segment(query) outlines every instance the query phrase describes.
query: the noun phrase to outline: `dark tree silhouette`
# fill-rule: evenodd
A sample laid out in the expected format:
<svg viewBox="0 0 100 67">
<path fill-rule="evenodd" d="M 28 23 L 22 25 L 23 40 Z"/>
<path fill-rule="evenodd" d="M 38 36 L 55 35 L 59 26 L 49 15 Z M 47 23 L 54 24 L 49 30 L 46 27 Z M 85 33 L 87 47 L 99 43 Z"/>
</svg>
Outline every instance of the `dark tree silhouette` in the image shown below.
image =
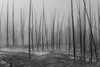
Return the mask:
<svg viewBox="0 0 100 67">
<path fill-rule="evenodd" d="M 7 36 L 7 48 L 9 45 L 9 0 L 7 2 L 7 24 L 6 28 Z"/>
<path fill-rule="evenodd" d="M 73 9 L 73 1 L 71 0 L 71 11 L 72 23 L 72 27 L 73 39 L 73 48 L 74 60 L 76 56 L 76 50 L 75 47 L 76 49 L 75 41 L 75 37 L 74 32 L 75 34 L 74 27 L 74 22 Z"/>
</svg>

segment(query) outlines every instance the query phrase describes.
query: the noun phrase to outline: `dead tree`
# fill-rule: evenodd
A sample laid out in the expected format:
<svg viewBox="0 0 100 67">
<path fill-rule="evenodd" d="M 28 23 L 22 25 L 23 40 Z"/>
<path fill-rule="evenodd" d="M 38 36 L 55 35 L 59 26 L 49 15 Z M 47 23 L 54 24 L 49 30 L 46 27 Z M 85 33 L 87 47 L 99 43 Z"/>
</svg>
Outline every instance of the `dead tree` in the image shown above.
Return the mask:
<svg viewBox="0 0 100 67">
<path fill-rule="evenodd" d="M 25 21 L 25 15 L 23 11 L 22 12 L 22 7 L 21 9 L 21 17 L 20 22 L 21 26 L 20 24 L 21 28 L 20 26 L 21 30 L 21 36 L 22 42 L 22 46 L 24 46 L 24 33 Z"/>
<path fill-rule="evenodd" d="M 61 42 L 62 30 L 63 25 L 64 21 L 64 15 L 61 22 L 61 26 L 59 30 L 59 51 L 61 48 L 61 44 L 62 46 Z"/>
<path fill-rule="evenodd" d="M 82 26 L 82 22 L 80 9 L 80 0 L 79 1 L 79 7 L 78 5 L 78 1 L 77 4 L 78 15 L 78 19 L 79 29 L 80 36 L 79 34 L 80 40 L 80 49 L 81 57 L 80 57 L 82 61 L 83 57 L 82 59 L 83 55 L 83 46 L 82 42 L 83 38 L 82 32 L 83 32 Z"/>
<path fill-rule="evenodd" d="M 51 46 L 54 52 L 54 48 L 55 40 L 54 42 L 55 38 L 54 36 L 55 34 L 55 21 L 56 13 L 56 9 L 55 9 L 53 18 L 53 22 L 51 34 Z"/>
<path fill-rule="evenodd" d="M 46 24 L 45 14 L 44 1 L 43 2 L 43 6 L 42 19 L 42 49 L 43 51 L 45 46 L 44 43 L 44 34 L 46 34 L 45 25 L 46 27 L 45 23 Z"/>
<path fill-rule="evenodd" d="M 98 14 L 98 29 L 96 30 L 100 30 L 100 9 L 99 1 L 97 0 L 97 4 Z M 100 31 L 98 33 L 99 38 L 98 36 L 99 41 L 99 45 L 98 45 L 100 49 Z"/>
<path fill-rule="evenodd" d="M 29 54 L 29 58 L 31 61 L 31 47 L 30 40 L 30 36 L 31 34 L 30 29 L 31 17 L 31 12 L 32 0 L 30 0 L 29 7 L 29 22 L 28 26 L 29 24 L 28 29 L 28 41 L 29 45 L 28 43 Z"/>
<path fill-rule="evenodd" d="M 33 53 L 34 51 L 34 41 L 33 43 L 34 40 L 34 35 L 33 37 L 34 33 L 33 21 L 33 6 L 32 8 L 32 26 L 31 31 L 31 35 L 32 47 Z"/>
<path fill-rule="evenodd" d="M 15 0 L 13 0 L 12 13 L 12 38 L 13 46 L 15 46 L 15 29 L 14 24 L 15 26 L 14 15 L 14 5 L 15 1 L 14 3 Z"/>
<path fill-rule="evenodd" d="M 2 19 L 3 9 L 3 3 L 2 6 L 0 13 L 0 42 L 1 40 L 1 23 Z"/>
<path fill-rule="evenodd" d="M 86 49 L 86 17 L 85 10 L 84 8 L 83 18 L 84 22 L 83 20 L 84 23 L 83 24 L 83 61 L 85 61 Z"/>
<path fill-rule="evenodd" d="M 69 44 L 68 42 L 69 46 L 68 49 L 69 47 L 69 52 L 70 54 L 71 46 L 71 25 L 70 18 L 68 18 L 68 38 Z"/>
<path fill-rule="evenodd" d="M 57 40 L 56 45 L 59 50 L 59 21 L 60 23 L 59 18 L 59 14 L 58 12 L 57 23 L 57 30 L 56 39 L 57 37 L 56 42 Z"/>
<path fill-rule="evenodd" d="M 35 36 L 37 49 L 38 51 L 38 37 L 37 26 L 37 22 L 36 11 L 35 12 Z"/>
<path fill-rule="evenodd" d="M 47 48 L 49 51 L 48 40 L 48 28 L 46 22 L 45 24 L 45 31 L 46 43 Z"/>
<path fill-rule="evenodd" d="M 75 29 L 74 25 L 74 21 L 73 8 L 73 1 L 71 0 L 71 11 L 72 23 L 72 28 L 73 40 L 73 48 L 74 60 L 76 56 L 76 46 L 75 41 L 75 37 L 74 32 L 75 34 L 74 27 Z"/>
<path fill-rule="evenodd" d="M 8 38 L 9 34 L 9 0 L 7 2 L 7 24 L 6 28 L 7 36 L 7 48 L 9 45 L 9 36 Z"/>
<path fill-rule="evenodd" d="M 97 56 L 97 49 L 96 49 L 96 44 L 94 38 L 92 30 L 91 19 L 89 18 L 88 12 L 87 12 L 86 3 L 85 0 L 83 0 L 83 3 L 84 3 L 84 9 L 85 9 L 85 12 L 88 20 L 89 28 L 90 28 L 90 34 L 91 34 L 92 42 L 94 43 L 92 45 L 90 45 L 91 55 L 92 55 L 90 59 L 90 62 L 92 62 L 92 56 L 93 56 L 93 53 L 92 52 L 93 52 L 93 49 L 92 48 L 94 46 L 94 52 L 95 52 L 96 60 L 98 61 L 98 56 Z M 90 10 L 90 11 L 92 11 Z M 91 3 L 91 2 L 90 2 Z M 90 5 L 91 6 L 91 5 Z M 93 45 L 93 46 L 92 46 Z"/>
<path fill-rule="evenodd" d="M 41 44 L 40 41 L 41 43 L 41 37 L 42 39 L 41 34 L 41 21 L 42 17 L 40 15 L 40 18 L 39 23 L 40 21 L 39 25 L 38 36 L 37 34 L 38 38 L 37 45 L 37 49 L 38 51 Z"/>
</svg>

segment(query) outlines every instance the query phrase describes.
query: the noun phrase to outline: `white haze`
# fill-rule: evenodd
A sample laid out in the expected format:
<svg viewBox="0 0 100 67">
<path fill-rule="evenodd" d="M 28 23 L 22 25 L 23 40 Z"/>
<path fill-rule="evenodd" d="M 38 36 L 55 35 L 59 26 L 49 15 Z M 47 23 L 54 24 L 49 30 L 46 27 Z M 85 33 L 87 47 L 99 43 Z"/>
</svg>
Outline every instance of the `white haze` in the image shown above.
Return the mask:
<svg viewBox="0 0 100 67">
<path fill-rule="evenodd" d="M 49 27 L 50 24 L 50 20 L 52 12 L 54 12 L 54 11 L 56 7 L 57 13 L 57 15 L 59 11 L 60 15 L 60 22 L 61 20 L 63 15 L 65 14 L 65 18 L 64 23 L 65 25 L 64 26 L 68 25 L 67 24 L 67 19 L 69 14 L 70 16 L 70 9 L 71 11 L 70 6 L 70 1 L 72 0 L 36 0 L 32 0 L 33 2 L 33 10 L 36 11 L 38 20 L 39 20 L 41 12 L 42 12 L 43 6 L 43 1 L 44 1 L 45 6 L 45 10 L 46 20 Z M 27 17 L 26 19 L 25 32 L 25 41 L 26 45 L 28 43 L 27 39 L 28 37 L 27 33 L 28 23 L 28 16 L 29 6 L 29 2 L 30 0 L 15 0 L 15 9 L 14 7 L 15 11 L 15 29 L 17 30 L 16 35 L 17 33 L 18 44 L 21 44 L 20 31 L 20 9 L 23 8 L 23 10 L 24 10 Z M 8 0 L 0 0 L 0 11 L 1 13 L 1 8 L 3 3 L 3 9 L 2 24 L 2 32 L 1 36 L 2 35 L 1 39 L 1 43 L 0 44 L 2 44 L 2 45 L 6 44 L 6 33 L 5 29 L 6 25 L 5 27 L 6 19 L 7 4 L 7 2 Z M 11 33 L 12 21 L 12 6 L 13 0 L 9 0 L 9 28 L 11 30 L 9 30 Z M 97 15 L 97 4 L 96 0 L 91 0 L 92 2 L 92 6 L 93 8 L 92 7 L 93 12 Z M 76 0 L 73 0 L 74 6 L 74 17 L 76 17 L 77 11 L 76 4 Z M 10 43 L 12 43 L 11 40 L 11 34 L 9 34 L 9 39 Z M 81 5 L 83 9 L 83 4 L 82 0 L 79 1 L 81 1 Z M 86 0 L 88 1 L 90 0 Z"/>
</svg>

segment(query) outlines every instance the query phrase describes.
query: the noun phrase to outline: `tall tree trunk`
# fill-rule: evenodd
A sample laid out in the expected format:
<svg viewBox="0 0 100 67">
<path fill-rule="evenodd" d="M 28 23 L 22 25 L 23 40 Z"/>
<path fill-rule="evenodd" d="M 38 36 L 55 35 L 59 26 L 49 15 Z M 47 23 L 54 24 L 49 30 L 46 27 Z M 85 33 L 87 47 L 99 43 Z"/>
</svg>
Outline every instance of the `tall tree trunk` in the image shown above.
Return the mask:
<svg viewBox="0 0 100 67">
<path fill-rule="evenodd" d="M 38 40 L 37 44 L 38 42 L 37 47 L 37 49 L 38 51 L 41 44 L 41 16 L 40 18 L 39 29 L 38 36 Z"/>
<path fill-rule="evenodd" d="M 70 17 L 68 20 L 68 37 L 69 41 L 68 39 L 69 43 L 68 42 L 69 46 L 68 49 L 69 47 L 69 52 L 70 54 L 71 46 L 71 33 L 70 29 L 71 31 L 70 26 Z"/>
<path fill-rule="evenodd" d="M 9 22 L 9 0 L 7 2 L 7 25 L 6 29 L 7 33 L 7 48 L 9 45 L 9 36 L 8 38 L 9 34 L 9 24 L 8 26 Z"/>
<path fill-rule="evenodd" d="M 85 9 L 83 15 L 84 13 L 83 17 L 84 19 L 83 23 L 84 21 L 83 28 L 83 61 L 85 61 L 85 57 L 86 53 L 85 55 L 86 51 L 86 18 Z"/>
<path fill-rule="evenodd" d="M 61 42 L 62 30 L 64 19 L 64 15 L 61 22 L 61 26 L 59 32 L 59 50 L 61 50 L 61 47 L 62 43 Z"/>
<path fill-rule="evenodd" d="M 38 40 L 37 33 L 38 35 L 37 28 L 37 22 L 36 11 L 35 13 L 35 36 L 37 49 L 38 51 Z"/>
<path fill-rule="evenodd" d="M 57 40 L 56 45 L 58 50 L 59 48 L 59 14 L 58 12 L 57 24 L 57 34 L 56 39 L 57 37 L 56 42 Z"/>
<path fill-rule="evenodd" d="M 90 32 L 90 49 L 91 55 L 90 62 L 92 63 L 93 50 L 92 42 L 92 38 L 91 37 L 92 37 L 92 33 Z M 91 15 L 92 17 L 91 12 L 91 1 L 89 1 L 89 8 L 90 18 L 90 22 L 92 25 L 92 22 Z M 91 27 L 91 29 L 92 29 L 92 28 Z"/>
<path fill-rule="evenodd" d="M 74 21 L 73 8 L 73 1 L 71 0 L 71 11 L 72 23 L 72 29 L 73 33 L 72 31 L 73 35 L 73 48 L 74 60 L 76 56 L 76 51 L 75 47 L 76 49 L 75 39 L 74 32 L 75 34 L 74 27 Z"/>
<path fill-rule="evenodd" d="M 25 19 L 23 15 L 22 8 L 21 9 L 21 20 L 20 18 L 21 21 L 20 22 L 21 26 L 20 24 L 21 28 L 20 26 L 21 30 L 21 36 L 22 42 L 22 46 L 24 46 L 24 28 L 25 20 L 24 22 Z"/>
<path fill-rule="evenodd" d="M 49 50 L 48 41 L 48 30 L 46 22 L 45 24 L 45 30 L 46 42 L 47 49 Z"/>
<path fill-rule="evenodd" d="M 97 62 L 98 61 L 97 50 L 96 45 L 93 34 L 92 30 L 91 19 L 90 21 L 89 17 L 86 6 L 85 0 L 83 0 L 84 5 L 85 9 L 85 12 L 88 20 L 90 31 L 93 44 L 94 48 L 95 55 L 96 57 Z M 92 48 L 92 46 L 90 47 Z M 92 49 L 90 50 L 92 51 Z M 90 54 L 92 55 L 92 53 Z M 92 57 L 93 56 L 91 56 L 91 57 Z M 90 58 L 90 60 L 91 60 L 91 59 Z"/>
<path fill-rule="evenodd" d="M 3 4 L 0 12 L 0 43 L 2 43 L 1 34 L 1 22 L 2 18 L 3 8 Z"/>
<path fill-rule="evenodd" d="M 80 6 L 80 0 L 79 1 L 79 8 L 78 6 L 78 2 L 77 5 L 78 10 L 77 8 L 78 12 L 78 16 L 79 14 L 78 18 L 79 30 L 80 36 L 79 34 L 80 40 L 80 49 L 81 57 L 80 57 L 82 61 L 82 56 L 83 58 L 82 54 L 83 56 L 83 50 L 81 49 L 83 49 L 82 45 L 83 47 L 82 40 L 82 24 L 81 26 L 82 22 L 81 19 Z"/>
<path fill-rule="evenodd" d="M 34 29 L 33 24 L 33 6 L 32 9 L 32 26 L 31 33 L 32 45 L 32 49 L 34 53 L 34 43 L 33 42 L 34 38 L 33 37 L 34 33 L 33 29 L 34 31 L 33 27 Z"/>
<path fill-rule="evenodd" d="M 13 46 L 15 46 L 15 29 L 14 24 L 15 26 L 14 22 L 15 24 L 14 17 L 14 4 L 15 0 L 13 0 L 13 4 L 12 11 L 12 38 Z"/>
<path fill-rule="evenodd" d="M 31 6 L 32 0 L 30 0 L 29 7 L 29 24 L 28 28 L 29 26 L 28 31 L 28 37 L 29 41 L 28 39 L 29 45 L 28 43 L 29 54 L 29 58 L 31 61 L 31 50 L 30 37 L 30 29 L 31 17 L 31 8 L 32 4 Z"/>
<path fill-rule="evenodd" d="M 51 36 L 52 41 L 51 39 L 52 44 L 52 48 L 54 52 L 54 50 L 55 39 L 54 34 L 55 36 L 55 18 L 56 14 L 56 10 L 55 8 L 53 19 L 53 24 Z"/>
</svg>

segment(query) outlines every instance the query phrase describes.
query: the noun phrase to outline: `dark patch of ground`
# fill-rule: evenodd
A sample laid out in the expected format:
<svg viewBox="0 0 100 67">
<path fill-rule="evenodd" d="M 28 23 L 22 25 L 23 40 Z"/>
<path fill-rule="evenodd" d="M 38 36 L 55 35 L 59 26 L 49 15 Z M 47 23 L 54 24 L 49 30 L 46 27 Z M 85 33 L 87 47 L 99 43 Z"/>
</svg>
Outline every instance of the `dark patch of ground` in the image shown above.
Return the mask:
<svg viewBox="0 0 100 67">
<path fill-rule="evenodd" d="M 100 67 L 94 64 L 89 64 L 82 62 L 78 60 L 76 60 L 70 59 L 68 55 L 57 53 L 53 53 L 45 55 L 40 56 L 32 55 L 32 59 L 30 61 L 28 58 L 28 54 L 26 53 L 21 53 L 17 52 L 19 53 L 14 53 L 4 54 L 0 55 L 0 67 Z"/>
</svg>

